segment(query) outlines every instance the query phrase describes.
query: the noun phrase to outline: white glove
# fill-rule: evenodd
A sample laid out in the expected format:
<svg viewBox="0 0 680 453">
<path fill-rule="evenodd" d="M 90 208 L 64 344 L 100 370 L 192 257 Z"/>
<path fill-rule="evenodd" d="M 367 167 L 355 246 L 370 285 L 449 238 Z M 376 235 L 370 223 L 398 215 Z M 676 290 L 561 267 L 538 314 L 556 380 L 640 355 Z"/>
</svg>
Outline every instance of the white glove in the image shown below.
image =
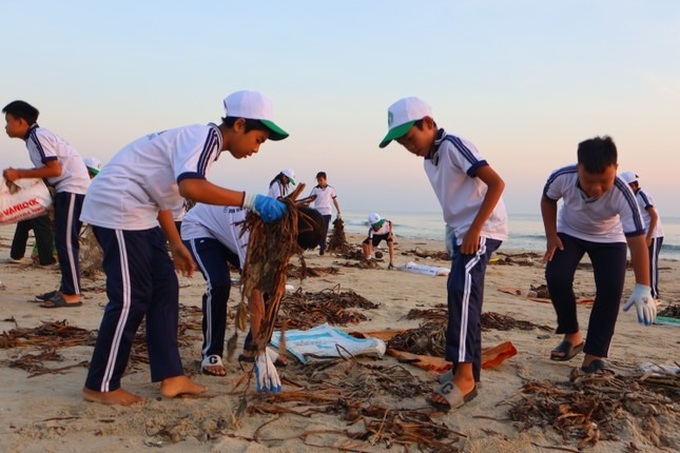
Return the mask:
<svg viewBox="0 0 680 453">
<path fill-rule="evenodd" d="M 648 286 L 636 283 L 632 294 L 624 305 L 623 310 L 628 311 L 633 304 L 635 304 L 637 312 L 638 321 L 647 325 L 653 324 L 656 318 L 657 311 L 655 302 L 651 294 L 651 288 Z"/>
<path fill-rule="evenodd" d="M 274 393 L 278 393 L 281 389 L 281 381 L 273 361 L 272 360 L 270 355 L 265 351 L 256 357 L 254 369 L 257 380 L 257 392 Z"/>
</svg>

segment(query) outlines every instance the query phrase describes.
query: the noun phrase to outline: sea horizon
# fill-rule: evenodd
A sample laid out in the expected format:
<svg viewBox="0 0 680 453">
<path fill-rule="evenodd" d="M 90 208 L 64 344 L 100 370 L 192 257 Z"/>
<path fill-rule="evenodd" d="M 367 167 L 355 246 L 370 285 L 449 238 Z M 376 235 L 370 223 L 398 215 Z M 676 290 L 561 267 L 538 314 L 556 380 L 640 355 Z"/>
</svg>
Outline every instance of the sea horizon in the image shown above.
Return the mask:
<svg viewBox="0 0 680 453">
<path fill-rule="evenodd" d="M 443 249 L 445 226 L 441 212 L 421 212 L 388 211 L 379 213 L 382 217 L 392 220 L 394 234 L 398 238 L 441 240 Z M 518 214 L 508 213 L 509 238 L 502 245 L 502 249 L 542 252 L 545 248 L 545 238 L 541 214 Z M 680 217 L 662 217 L 661 221 L 664 229 L 664 238 L 660 258 L 680 260 Z M 351 210 L 343 212 L 343 220 L 345 224 L 345 232 L 351 234 L 368 234 L 368 212 Z"/>
</svg>

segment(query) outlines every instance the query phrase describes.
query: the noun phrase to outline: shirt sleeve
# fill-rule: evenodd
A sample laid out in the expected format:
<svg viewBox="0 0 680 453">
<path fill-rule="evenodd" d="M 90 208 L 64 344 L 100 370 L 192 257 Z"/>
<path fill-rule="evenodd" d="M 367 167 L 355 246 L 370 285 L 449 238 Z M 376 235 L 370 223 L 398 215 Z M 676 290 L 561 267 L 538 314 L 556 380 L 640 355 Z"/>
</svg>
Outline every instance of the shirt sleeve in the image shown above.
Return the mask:
<svg viewBox="0 0 680 453">
<path fill-rule="evenodd" d="M 175 152 L 173 159 L 173 169 L 177 182 L 187 178 L 196 179 L 205 179 L 209 169 L 219 155 L 220 151 L 218 148 L 219 142 L 216 131 L 210 127 L 205 134 L 205 128 L 201 127 L 199 131 L 189 128 L 178 135 Z"/>
<path fill-rule="evenodd" d="M 456 136 L 447 136 L 445 140 L 446 147 L 443 151 L 449 153 L 452 165 L 456 167 L 467 174 L 471 177 L 476 177 L 476 172 L 479 167 L 489 165 L 480 155 L 474 144 L 466 140 Z"/>
</svg>

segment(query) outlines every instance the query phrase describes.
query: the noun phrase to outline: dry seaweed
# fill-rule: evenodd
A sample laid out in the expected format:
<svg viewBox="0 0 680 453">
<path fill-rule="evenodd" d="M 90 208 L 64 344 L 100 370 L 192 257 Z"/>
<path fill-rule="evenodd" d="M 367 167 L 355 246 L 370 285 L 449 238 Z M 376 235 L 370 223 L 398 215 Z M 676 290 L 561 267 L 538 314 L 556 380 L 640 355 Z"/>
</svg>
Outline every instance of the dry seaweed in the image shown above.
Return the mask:
<svg viewBox="0 0 680 453">
<path fill-rule="evenodd" d="M 676 305 L 672 304 L 668 306 L 659 311 L 657 315 L 659 316 L 673 318 L 680 318 L 680 305 Z"/>
<path fill-rule="evenodd" d="M 373 303 L 352 291 L 339 291 L 339 286 L 332 289 L 323 290 L 317 293 L 303 292 L 300 288 L 293 293 L 286 294 L 281 301 L 281 314 L 276 326 L 281 327 L 285 321 L 288 328 L 305 330 L 325 323 L 343 326 L 349 324 L 356 324 L 368 319 L 363 313 L 348 309 L 357 308 L 364 310 L 379 308 L 379 304 Z"/>
<path fill-rule="evenodd" d="M 420 247 L 415 247 L 417 248 L 406 251 L 400 253 L 406 256 L 410 255 L 414 255 L 421 258 L 428 258 L 445 261 L 450 261 L 451 259 L 450 255 L 445 251 L 434 251 L 421 249 Z"/>
<path fill-rule="evenodd" d="M 539 325 L 528 321 L 518 320 L 506 315 L 493 312 L 485 312 L 481 314 L 481 325 L 484 332 L 492 329 L 504 331 L 515 329 L 522 330 L 529 330 L 538 329 L 546 331 L 553 331 L 552 327 L 544 325 Z M 417 319 L 422 319 L 428 322 L 446 324 L 448 320 L 448 311 L 445 306 L 440 305 L 436 307 L 428 309 L 412 309 L 407 313 L 406 318 L 410 320 Z"/>
<path fill-rule="evenodd" d="M 80 246 L 79 261 L 81 276 L 95 280 L 103 271 L 102 263 L 103 259 L 103 252 L 93 233 L 92 227 L 89 225 L 85 225 L 81 231 L 79 239 Z"/>
<path fill-rule="evenodd" d="M 330 266 L 326 267 L 312 267 L 304 265 L 298 266 L 292 263 L 288 263 L 287 277 L 290 279 L 297 279 L 302 280 L 308 277 L 318 277 L 328 275 L 334 275 L 339 273 L 339 268 Z"/>
<path fill-rule="evenodd" d="M 551 428 L 561 435 L 565 443 L 577 442 L 577 448 L 581 449 L 590 444 L 594 445 L 600 440 L 618 441 L 620 435 L 629 425 L 639 425 L 638 432 L 657 447 L 671 447 L 674 441 L 660 429 L 658 418 L 662 417 L 673 426 L 667 426 L 669 434 L 675 432 L 679 427 L 677 421 L 678 409 L 667 396 L 646 389 L 636 376 L 622 376 L 585 374 L 575 367 L 570 383 L 558 383 L 531 381 L 526 383 L 518 393 L 508 412 L 509 417 L 520 431 L 534 427 Z"/>
<path fill-rule="evenodd" d="M 333 230 L 330 238 L 328 243 L 327 250 L 330 253 L 342 254 L 346 253 L 352 249 L 351 245 L 347 242 L 345 233 L 344 228 L 344 222 L 341 217 L 336 217 L 333 223 Z"/>
</svg>

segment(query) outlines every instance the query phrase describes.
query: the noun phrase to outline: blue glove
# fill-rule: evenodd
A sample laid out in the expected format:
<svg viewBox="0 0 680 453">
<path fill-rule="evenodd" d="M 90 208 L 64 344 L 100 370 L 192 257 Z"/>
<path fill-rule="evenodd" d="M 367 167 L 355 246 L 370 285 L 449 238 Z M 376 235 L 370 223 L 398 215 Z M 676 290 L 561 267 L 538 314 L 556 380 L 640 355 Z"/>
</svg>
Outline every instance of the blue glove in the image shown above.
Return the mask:
<svg viewBox="0 0 680 453">
<path fill-rule="evenodd" d="M 258 392 L 273 393 L 278 393 L 281 389 L 281 381 L 273 361 L 272 360 L 269 351 L 260 353 L 257 357 L 256 356 L 254 370 L 256 375 L 257 389 Z"/>
<path fill-rule="evenodd" d="M 632 294 L 624 305 L 623 310 L 628 311 L 634 303 L 635 304 L 637 313 L 638 321 L 647 325 L 653 324 L 656 318 L 657 312 L 655 301 L 652 296 L 650 287 L 645 285 L 638 284 L 636 283 Z"/>
<path fill-rule="evenodd" d="M 243 207 L 255 212 L 262 218 L 265 223 L 269 223 L 280 219 L 285 213 L 287 209 L 286 204 L 276 199 L 262 195 L 252 195 L 246 194 L 244 198 Z"/>
</svg>

